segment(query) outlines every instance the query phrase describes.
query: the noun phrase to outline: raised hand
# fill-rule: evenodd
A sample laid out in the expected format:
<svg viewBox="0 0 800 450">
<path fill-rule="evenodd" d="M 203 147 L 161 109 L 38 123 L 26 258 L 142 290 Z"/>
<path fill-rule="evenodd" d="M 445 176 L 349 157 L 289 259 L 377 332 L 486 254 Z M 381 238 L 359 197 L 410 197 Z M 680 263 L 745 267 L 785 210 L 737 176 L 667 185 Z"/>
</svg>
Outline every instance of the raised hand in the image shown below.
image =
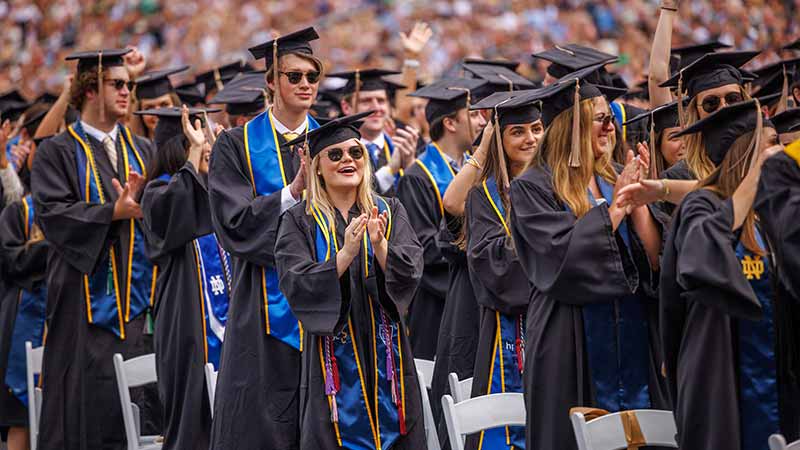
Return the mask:
<svg viewBox="0 0 800 450">
<path fill-rule="evenodd" d="M 403 32 L 399 33 L 404 50 L 405 53 L 408 59 L 416 58 L 424 48 L 434 33 L 426 22 L 416 22 L 411 32 L 407 35 Z"/>
<path fill-rule="evenodd" d="M 130 172 L 128 183 L 123 189 L 118 179 L 112 179 L 112 185 L 119 196 L 114 205 L 114 210 L 112 220 L 122 220 L 134 218 L 138 219 L 143 217 L 141 208 L 137 200 L 143 181 L 142 177 L 134 172 Z"/>
<path fill-rule="evenodd" d="M 369 238 L 374 248 L 377 246 L 385 239 L 385 233 L 388 220 L 388 213 L 385 211 L 379 214 L 377 207 L 374 207 L 367 223 L 367 229 L 369 234 Z"/>
<path fill-rule="evenodd" d="M 397 129 L 393 141 L 395 145 L 395 150 L 389 163 L 392 170 L 396 172 L 401 168 L 406 169 L 412 165 L 416 158 L 416 147 L 419 137 L 419 132 L 414 128 L 409 126 L 404 129 Z"/>
<path fill-rule="evenodd" d="M 306 159 L 302 153 L 300 155 L 300 166 L 294 178 L 289 187 L 291 195 L 296 200 L 300 200 L 303 191 L 306 187 L 306 176 L 307 166 Z M 298 152 L 302 152 L 299 149 Z"/>
<path fill-rule="evenodd" d="M 635 209 L 641 206 L 663 200 L 666 191 L 662 180 L 643 179 L 636 183 L 630 184 L 620 189 L 615 196 L 615 204 L 620 208 L 630 208 Z"/>
<path fill-rule="evenodd" d="M 344 244 L 341 250 L 348 257 L 353 258 L 360 253 L 359 252 L 363 237 L 367 227 L 368 215 L 364 213 L 352 219 L 345 230 L 345 235 Z"/>
<path fill-rule="evenodd" d="M 201 147 L 206 141 L 206 136 L 201 123 L 200 119 L 196 119 L 193 126 L 189 118 L 188 106 L 184 105 L 183 104 L 181 112 L 181 121 L 184 134 L 187 138 L 191 146 Z"/>
<path fill-rule="evenodd" d="M 640 160 L 640 179 L 656 178 L 658 174 L 651 173 L 650 169 L 656 167 L 653 165 L 651 166 L 649 145 L 645 142 L 641 142 L 636 145 L 638 155 Z"/>
<path fill-rule="evenodd" d="M 129 46 L 133 50 L 123 57 L 124 63 L 127 70 L 132 79 L 134 79 L 141 75 L 144 71 L 146 66 L 146 59 L 143 53 L 140 52 L 137 47 Z"/>
<path fill-rule="evenodd" d="M 9 162 L 7 158 L 6 146 L 11 134 L 11 123 L 7 118 L 0 127 L 0 169 L 4 169 L 7 167 Z"/>
</svg>

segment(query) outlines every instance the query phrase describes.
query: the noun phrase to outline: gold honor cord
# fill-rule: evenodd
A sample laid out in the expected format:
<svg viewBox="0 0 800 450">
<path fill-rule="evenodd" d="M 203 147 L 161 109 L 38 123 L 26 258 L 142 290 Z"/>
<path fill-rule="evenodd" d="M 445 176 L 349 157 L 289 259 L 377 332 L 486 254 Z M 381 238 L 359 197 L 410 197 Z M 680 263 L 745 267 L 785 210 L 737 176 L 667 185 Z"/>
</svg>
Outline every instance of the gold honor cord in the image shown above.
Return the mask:
<svg viewBox="0 0 800 450">
<path fill-rule="evenodd" d="M 580 80 L 576 78 L 575 80 L 576 84 L 575 86 L 573 110 L 571 148 L 569 158 L 569 166 L 577 168 L 581 166 L 581 148 L 580 135 L 581 131 L 580 116 Z"/>
</svg>

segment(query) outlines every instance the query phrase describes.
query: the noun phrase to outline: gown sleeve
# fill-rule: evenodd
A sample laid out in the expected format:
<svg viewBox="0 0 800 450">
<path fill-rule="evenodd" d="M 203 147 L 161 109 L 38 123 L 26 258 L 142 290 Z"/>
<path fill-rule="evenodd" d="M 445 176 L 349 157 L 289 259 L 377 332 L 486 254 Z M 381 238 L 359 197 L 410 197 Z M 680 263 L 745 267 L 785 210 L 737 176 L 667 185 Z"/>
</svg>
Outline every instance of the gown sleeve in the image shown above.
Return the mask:
<svg viewBox="0 0 800 450">
<path fill-rule="evenodd" d="M 471 273 L 492 296 L 497 304 L 483 305 L 498 309 L 505 314 L 512 314 L 514 310 L 526 307 L 529 301 L 530 285 L 514 249 L 512 240 L 501 224 L 497 215 L 494 211 L 480 188 L 475 188 L 469 194 L 466 205 L 466 215 L 468 223 L 468 238 L 467 257 Z M 478 296 L 478 303 L 483 299 Z"/>
<path fill-rule="evenodd" d="M 275 267 L 274 252 L 281 209 L 281 190 L 265 196 L 255 196 L 244 156 L 238 149 L 244 146 L 228 131 L 219 136 L 213 148 L 209 172 L 209 195 L 214 229 L 222 246 L 232 255 L 264 267 Z"/>
<path fill-rule="evenodd" d="M 625 295 L 635 292 L 638 286 L 638 275 L 629 253 L 622 250 L 625 244 L 618 242 L 617 234 L 613 231 L 607 205 L 603 203 L 590 209 L 582 218 L 576 219 L 575 215 L 563 208 L 549 189 L 541 184 L 548 181 L 519 179 L 512 182 L 511 189 L 512 210 L 510 224 L 519 260 L 530 282 L 539 290 L 556 301 L 578 306 L 591 303 L 611 301 Z"/>
<path fill-rule="evenodd" d="M 194 239 L 213 232 L 207 191 L 193 165 L 188 162 L 168 181 L 157 179 L 150 181 L 144 191 L 141 202 L 148 239 L 148 252 L 151 259 L 157 259 L 172 251 L 183 247 Z"/>
<path fill-rule="evenodd" d="M 35 205 L 37 221 L 50 244 L 72 265 L 81 273 L 91 273 L 98 262 L 114 228 L 113 221 L 114 202 L 98 203 L 88 203 L 81 199 L 77 193 L 78 186 L 74 167 L 75 163 L 68 158 L 75 153 L 62 139 L 53 138 L 43 142 L 38 150 L 33 162 L 32 177 L 33 197 Z"/>
<path fill-rule="evenodd" d="M 762 226 L 771 242 L 779 267 L 778 271 L 782 285 L 790 292 L 794 298 L 800 299 L 800 279 L 796 276 L 800 271 L 800 222 L 798 218 L 800 214 L 800 166 L 784 152 L 768 159 L 764 164 L 759 182 L 759 188 L 754 206 L 759 215 Z"/>
<path fill-rule="evenodd" d="M 674 232 L 673 241 L 676 257 L 676 281 L 683 291 L 681 295 L 684 301 L 697 301 L 709 307 L 722 309 L 726 313 L 741 318 L 756 320 L 761 317 L 761 307 L 750 285 L 742 273 L 742 266 L 734 251 L 739 238 L 732 232 L 734 216 L 732 199 L 721 200 L 708 190 L 701 190 L 689 194 L 680 207 L 679 214 L 680 219 Z"/>
<path fill-rule="evenodd" d="M 350 299 L 342 291 L 336 265 L 336 258 L 332 257 L 323 262 L 317 262 L 309 241 L 310 229 L 304 217 L 303 204 L 293 207 L 282 215 L 275 250 L 280 289 L 287 299 L 293 312 L 308 333 L 320 335 L 329 335 L 337 333 L 346 323 Z M 341 277 L 347 280 L 347 272 Z"/>
<path fill-rule="evenodd" d="M 23 213 L 20 202 L 13 202 L 0 213 L 0 254 L 2 258 L 3 278 L 23 288 L 32 289 L 33 283 L 45 278 L 48 244 L 43 240 L 28 245 L 25 236 Z"/>
<path fill-rule="evenodd" d="M 388 242 L 388 248 L 386 264 L 386 271 L 377 270 L 383 277 L 379 281 L 384 287 L 386 294 L 394 306 L 388 310 L 395 311 L 400 315 L 391 318 L 396 321 L 401 317 L 405 316 L 422 277 L 423 267 L 423 250 L 409 221 L 405 208 L 397 199 L 388 199 L 392 212 L 392 227 Z"/>
</svg>

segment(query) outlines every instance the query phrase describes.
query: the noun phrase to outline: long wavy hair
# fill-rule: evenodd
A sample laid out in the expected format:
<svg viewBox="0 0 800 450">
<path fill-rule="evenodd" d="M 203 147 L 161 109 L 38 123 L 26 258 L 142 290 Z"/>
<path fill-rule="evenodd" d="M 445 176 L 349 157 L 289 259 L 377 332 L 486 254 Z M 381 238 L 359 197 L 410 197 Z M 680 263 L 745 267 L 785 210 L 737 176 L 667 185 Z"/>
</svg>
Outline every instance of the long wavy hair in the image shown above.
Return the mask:
<svg viewBox="0 0 800 450">
<path fill-rule="evenodd" d="M 335 222 L 335 208 L 332 203 L 326 189 L 324 180 L 322 175 L 318 174 L 320 165 L 320 160 L 323 156 L 320 152 L 311 161 L 307 166 L 306 178 L 307 182 L 307 192 L 306 213 L 312 215 L 313 207 L 316 206 L 319 210 L 324 215 L 334 234 L 336 233 Z M 358 207 L 360 213 L 371 213 L 374 203 L 373 201 L 372 174 L 371 164 L 365 160 L 363 166 L 363 177 L 357 188 L 358 189 L 356 200 Z M 366 158 L 369 153 L 360 141 L 358 145 L 362 147 L 363 154 L 362 158 Z"/>
<path fill-rule="evenodd" d="M 587 190 L 593 176 L 597 175 L 614 184 L 617 176 L 612 164 L 612 153 L 610 148 L 599 158 L 595 159 L 592 143 L 592 127 L 595 111 L 593 99 L 580 101 L 579 111 L 581 124 L 580 141 L 580 167 L 570 167 L 569 160 L 573 136 L 572 131 L 573 107 L 558 114 L 545 132 L 534 162 L 534 166 L 548 166 L 551 172 L 553 188 L 558 199 L 566 204 L 579 219 L 591 209 L 587 194 Z"/>
<path fill-rule="evenodd" d="M 745 134 L 736 139 L 720 164 L 705 178 L 700 181 L 696 189 L 707 189 L 715 193 L 724 199 L 730 198 L 747 174 L 754 158 L 758 158 L 758 153 L 761 143 L 761 137 L 763 126 L 759 126 L 753 131 Z M 755 234 L 755 212 L 751 206 L 744 221 L 740 239 L 744 247 L 756 254 L 764 256 L 765 252 L 758 243 Z"/>
<path fill-rule="evenodd" d="M 692 174 L 699 180 L 705 179 L 714 171 L 715 167 L 706 154 L 704 141 L 701 133 L 696 133 L 684 137 L 686 146 L 686 163 Z M 689 103 L 685 112 L 685 128 L 700 120 L 698 109 L 698 95 L 694 96 Z M 740 86 L 740 92 L 745 102 L 752 98 L 744 88 Z"/>
</svg>

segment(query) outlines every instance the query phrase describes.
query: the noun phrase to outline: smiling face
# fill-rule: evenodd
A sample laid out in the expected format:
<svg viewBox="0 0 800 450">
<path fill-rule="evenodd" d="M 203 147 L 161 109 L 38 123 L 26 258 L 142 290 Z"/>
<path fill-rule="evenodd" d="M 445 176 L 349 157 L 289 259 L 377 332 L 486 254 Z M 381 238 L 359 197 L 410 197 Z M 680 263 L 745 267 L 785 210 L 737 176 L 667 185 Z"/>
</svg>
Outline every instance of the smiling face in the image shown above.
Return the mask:
<svg viewBox="0 0 800 450">
<path fill-rule="evenodd" d="M 354 111 L 352 107 L 352 96 L 341 102 L 341 106 L 344 114 L 347 115 L 373 110 L 376 112 L 366 118 L 360 130 L 368 135 L 376 135 L 384 130 L 386 119 L 390 117 L 391 109 L 389 98 L 386 90 L 373 90 L 369 91 L 359 91 L 358 102 Z"/>
<path fill-rule="evenodd" d="M 611 150 L 613 144 L 612 137 L 615 131 L 615 125 L 607 101 L 603 96 L 593 98 L 594 114 L 592 125 L 592 148 L 595 158 L 599 158 L 604 154 Z"/>
<path fill-rule="evenodd" d="M 679 137 L 671 138 L 671 135 L 680 131 L 681 127 L 671 127 L 669 128 L 665 128 L 662 132 L 659 149 L 668 166 L 672 166 L 678 161 L 685 158 L 686 154 L 685 140 Z"/>
<path fill-rule="evenodd" d="M 319 72 L 321 69 L 310 59 L 299 56 L 295 54 L 288 54 L 283 56 L 279 60 L 279 69 L 283 74 L 279 73 L 278 80 L 282 103 L 281 106 L 291 110 L 309 110 L 314 103 L 319 85 L 319 79 L 314 83 L 309 83 L 307 76 L 302 76 L 298 84 L 292 84 L 285 73 L 296 72 L 300 72 L 304 74 L 311 72 Z M 270 88 L 274 90 L 274 80 L 268 83 Z"/>
<path fill-rule="evenodd" d="M 540 119 L 535 122 L 526 124 L 516 124 L 508 125 L 503 128 L 502 135 L 503 148 L 512 167 L 524 167 L 531 162 L 535 155 L 544 132 L 544 128 Z"/>
<path fill-rule="evenodd" d="M 140 110 L 166 108 L 175 106 L 171 94 L 167 94 L 151 99 L 144 99 L 140 100 Z M 158 121 L 158 116 L 146 115 L 141 117 L 148 130 L 154 131 Z"/>
<path fill-rule="evenodd" d="M 345 189 L 357 189 L 361 182 L 364 176 L 364 170 L 365 160 L 363 147 L 356 138 L 351 138 L 346 141 L 325 147 L 318 155 L 319 161 L 318 168 L 326 189 L 342 190 Z M 335 162 L 331 159 L 339 159 Z"/>
</svg>

